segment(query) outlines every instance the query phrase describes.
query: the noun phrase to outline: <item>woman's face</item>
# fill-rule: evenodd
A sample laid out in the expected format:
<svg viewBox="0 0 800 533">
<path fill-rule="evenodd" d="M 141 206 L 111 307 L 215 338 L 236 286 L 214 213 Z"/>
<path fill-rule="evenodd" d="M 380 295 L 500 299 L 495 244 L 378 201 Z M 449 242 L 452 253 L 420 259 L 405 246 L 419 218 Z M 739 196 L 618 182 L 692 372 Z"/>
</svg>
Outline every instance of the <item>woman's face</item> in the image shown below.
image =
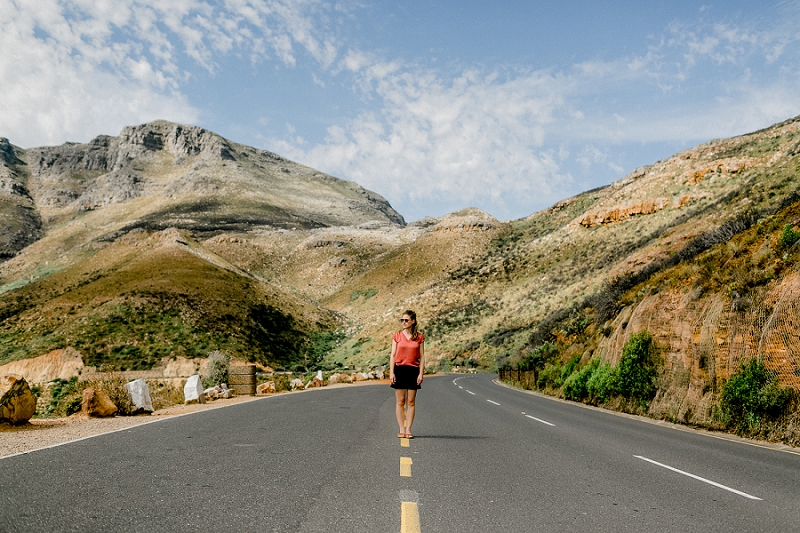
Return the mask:
<svg viewBox="0 0 800 533">
<path fill-rule="evenodd" d="M 409 328 L 413 325 L 414 322 L 409 315 L 404 314 L 401 319 L 401 323 L 404 329 Z"/>
</svg>

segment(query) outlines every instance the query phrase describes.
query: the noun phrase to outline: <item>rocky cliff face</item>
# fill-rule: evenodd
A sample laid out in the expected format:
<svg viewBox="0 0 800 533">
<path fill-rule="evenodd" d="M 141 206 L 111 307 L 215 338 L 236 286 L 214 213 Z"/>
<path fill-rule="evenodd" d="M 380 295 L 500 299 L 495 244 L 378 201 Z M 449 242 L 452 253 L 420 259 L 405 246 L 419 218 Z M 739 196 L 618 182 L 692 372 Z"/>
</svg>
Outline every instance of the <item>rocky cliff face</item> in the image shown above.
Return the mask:
<svg viewBox="0 0 800 533">
<path fill-rule="evenodd" d="M 0 233 L 0 261 L 14 256 L 18 252 L 41 237 L 42 233 L 42 221 L 32 197 L 26 185 L 27 181 L 24 162 L 19 158 L 21 150 L 11 145 L 7 138 L 0 138 L 0 225 L 4 229 Z"/>
</svg>

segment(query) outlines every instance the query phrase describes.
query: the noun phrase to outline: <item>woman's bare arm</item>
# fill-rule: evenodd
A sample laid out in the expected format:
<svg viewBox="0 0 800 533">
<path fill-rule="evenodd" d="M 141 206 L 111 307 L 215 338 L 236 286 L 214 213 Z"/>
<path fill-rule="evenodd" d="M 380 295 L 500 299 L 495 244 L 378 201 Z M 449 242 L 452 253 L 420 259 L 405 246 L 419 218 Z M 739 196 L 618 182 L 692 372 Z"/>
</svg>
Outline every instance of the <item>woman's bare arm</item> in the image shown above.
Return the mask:
<svg viewBox="0 0 800 533">
<path fill-rule="evenodd" d="M 395 365 L 395 357 L 397 349 L 397 343 L 393 338 L 392 342 L 389 365 L 390 379 L 390 383 L 395 383 L 394 367 Z"/>
</svg>

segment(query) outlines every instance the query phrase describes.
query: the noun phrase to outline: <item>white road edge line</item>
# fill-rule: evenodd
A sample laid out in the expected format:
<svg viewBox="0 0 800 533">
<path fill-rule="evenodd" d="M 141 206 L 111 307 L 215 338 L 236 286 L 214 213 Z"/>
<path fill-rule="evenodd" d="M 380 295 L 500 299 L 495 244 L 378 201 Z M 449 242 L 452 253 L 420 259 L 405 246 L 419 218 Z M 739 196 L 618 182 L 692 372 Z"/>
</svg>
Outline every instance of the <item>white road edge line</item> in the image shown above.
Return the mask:
<svg viewBox="0 0 800 533">
<path fill-rule="evenodd" d="M 545 424 L 549 426 L 553 426 L 554 427 L 555 425 L 551 423 L 541 419 L 534 417 L 530 415 L 525 415 L 526 417 L 541 423 Z"/>
<path fill-rule="evenodd" d="M 465 391 L 472 395 L 475 395 L 475 393 L 471 391 L 467 390 Z"/>
<path fill-rule="evenodd" d="M 635 455 L 634 457 L 651 463 L 675 472 L 703 482 L 739 495 L 749 499 L 762 501 L 762 499 L 715 482 L 701 477 L 675 468 L 642 456 Z"/>
<path fill-rule="evenodd" d="M 492 400 L 487 399 L 486 401 L 495 405 L 500 405 L 499 403 Z"/>
</svg>

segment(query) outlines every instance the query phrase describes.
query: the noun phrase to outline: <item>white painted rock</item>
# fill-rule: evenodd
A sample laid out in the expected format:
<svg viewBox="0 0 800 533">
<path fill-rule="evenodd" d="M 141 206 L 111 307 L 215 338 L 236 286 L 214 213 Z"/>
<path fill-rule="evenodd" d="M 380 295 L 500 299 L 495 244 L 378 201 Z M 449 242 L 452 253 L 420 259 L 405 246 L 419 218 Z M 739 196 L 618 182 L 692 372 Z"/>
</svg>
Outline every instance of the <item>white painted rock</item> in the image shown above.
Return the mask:
<svg viewBox="0 0 800 533">
<path fill-rule="evenodd" d="M 298 378 L 296 378 L 290 381 L 290 388 L 293 390 L 302 389 L 304 386 L 303 381 Z"/>
<path fill-rule="evenodd" d="M 25 379 L 21 376 L 16 374 L 5 374 L 0 377 L 0 422 L 7 421 L 13 424 L 19 424 L 27 422 L 35 413 L 36 405 L 36 398 Z"/>
<path fill-rule="evenodd" d="M 148 386 L 144 379 L 138 379 L 128 383 L 127 387 L 133 407 L 133 412 L 148 412 L 152 413 L 154 410 L 151 399 Z"/>
<path fill-rule="evenodd" d="M 200 375 L 191 375 L 184 386 L 185 403 L 205 403 L 205 397 Z"/>
</svg>

